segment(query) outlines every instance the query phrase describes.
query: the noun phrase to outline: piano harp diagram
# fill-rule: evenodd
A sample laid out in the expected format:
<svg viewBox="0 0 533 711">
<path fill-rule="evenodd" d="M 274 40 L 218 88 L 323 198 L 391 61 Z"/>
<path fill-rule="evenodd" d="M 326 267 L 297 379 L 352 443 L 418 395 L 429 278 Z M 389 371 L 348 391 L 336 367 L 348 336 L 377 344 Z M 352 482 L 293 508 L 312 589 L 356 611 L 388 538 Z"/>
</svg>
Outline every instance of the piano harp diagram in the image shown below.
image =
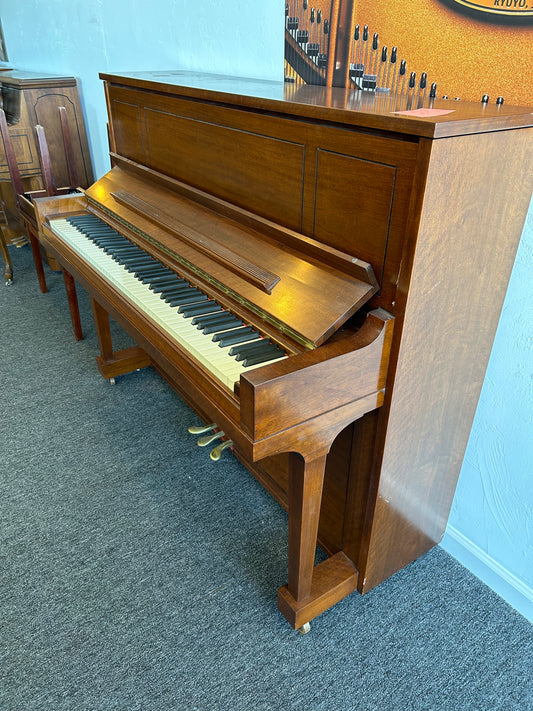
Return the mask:
<svg viewBox="0 0 533 711">
<path fill-rule="evenodd" d="M 390 111 L 432 108 L 437 94 L 437 83 L 429 78 L 426 71 L 413 69 L 402 55 L 401 47 L 384 45 L 377 32 L 365 24 L 355 24 L 353 3 L 338 0 L 309 2 L 305 0 L 288 0 L 285 7 L 285 82 L 295 84 L 313 84 L 327 86 L 341 86 L 357 91 L 379 94 L 382 102 L 387 104 Z"/>
<path fill-rule="evenodd" d="M 199 415 L 191 430 L 215 460 L 233 453 L 288 512 L 288 574 L 278 591 L 278 609 L 295 629 L 308 630 L 309 622 L 354 591 L 365 593 L 435 545 L 443 533 L 529 199 L 528 181 L 516 178 L 531 147 L 531 109 L 461 103 L 455 111 L 424 119 L 393 115 L 370 102 L 353 104 L 344 89 L 280 83 L 265 97 L 263 82 L 176 71 L 103 76 L 109 119 L 112 169 L 82 194 L 45 197 L 34 200 L 42 244 L 89 293 L 100 346 L 98 368 L 109 381 L 141 367 L 153 366 Z M 109 316 L 130 333 L 137 345 L 122 351 L 113 350 Z M 512 195 L 486 188 L 491 182 L 517 185 Z M 328 556 L 319 566 L 314 564 L 317 543 Z"/>
</svg>

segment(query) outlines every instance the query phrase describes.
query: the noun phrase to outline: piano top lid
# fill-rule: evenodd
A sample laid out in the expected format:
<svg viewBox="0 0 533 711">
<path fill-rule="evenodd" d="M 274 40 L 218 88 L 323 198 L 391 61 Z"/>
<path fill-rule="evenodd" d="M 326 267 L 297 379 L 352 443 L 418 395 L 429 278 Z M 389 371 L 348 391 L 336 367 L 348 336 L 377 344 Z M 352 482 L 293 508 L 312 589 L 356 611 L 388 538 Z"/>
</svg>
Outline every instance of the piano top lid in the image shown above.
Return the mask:
<svg viewBox="0 0 533 711">
<path fill-rule="evenodd" d="M 237 108 L 241 106 L 252 107 L 259 110 L 300 116 L 312 120 L 325 120 L 352 126 L 408 134 L 414 137 L 439 138 L 533 126 L 533 111 L 531 107 L 436 99 L 432 108 L 443 112 L 438 114 L 422 115 L 416 111 L 398 113 L 387 99 L 387 95 L 347 88 L 292 84 L 282 82 L 176 70 L 112 74 L 102 72 L 99 77 L 115 85 L 133 87 L 206 101 L 217 101 Z"/>
<path fill-rule="evenodd" d="M 370 266 L 353 256 L 338 253 L 331 259 L 326 247 L 284 228 L 279 228 L 280 238 L 287 237 L 283 243 L 261 229 L 261 221 L 254 227 L 220 213 L 143 176 L 116 166 L 85 192 L 89 202 L 95 209 L 114 218 L 161 251 L 173 262 L 177 271 L 181 265 L 233 301 L 240 304 L 304 347 L 313 348 L 323 343 L 377 291 L 377 284 Z M 320 249 L 324 249 L 324 260 L 320 259 Z"/>
</svg>

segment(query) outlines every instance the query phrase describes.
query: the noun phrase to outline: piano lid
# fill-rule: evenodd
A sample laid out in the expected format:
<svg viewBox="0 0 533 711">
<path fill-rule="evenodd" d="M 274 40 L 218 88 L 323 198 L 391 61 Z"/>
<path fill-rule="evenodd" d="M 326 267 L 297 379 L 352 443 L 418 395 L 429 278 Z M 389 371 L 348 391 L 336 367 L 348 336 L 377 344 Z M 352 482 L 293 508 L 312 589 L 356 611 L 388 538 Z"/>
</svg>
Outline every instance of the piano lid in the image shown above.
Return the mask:
<svg viewBox="0 0 533 711">
<path fill-rule="evenodd" d="M 116 166 L 86 191 L 88 201 L 95 211 L 109 215 L 166 254 L 179 270 L 180 265 L 245 307 L 306 348 L 313 348 L 323 343 L 377 291 L 377 284 L 370 265 L 353 256 L 338 252 L 311 239 L 280 227 L 262 230 L 263 219 L 251 226 L 249 220 L 242 222 L 146 177 L 120 166 Z"/>
</svg>

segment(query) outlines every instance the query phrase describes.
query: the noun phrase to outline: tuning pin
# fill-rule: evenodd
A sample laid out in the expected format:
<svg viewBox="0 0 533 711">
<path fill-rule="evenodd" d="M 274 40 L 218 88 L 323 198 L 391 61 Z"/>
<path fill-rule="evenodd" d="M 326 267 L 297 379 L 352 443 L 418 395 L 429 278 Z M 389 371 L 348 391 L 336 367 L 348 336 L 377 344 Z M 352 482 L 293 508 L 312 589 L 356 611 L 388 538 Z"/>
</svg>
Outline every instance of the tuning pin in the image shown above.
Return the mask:
<svg viewBox="0 0 533 711">
<path fill-rule="evenodd" d="M 434 81 L 430 87 L 429 100 L 428 102 L 429 108 L 433 108 L 436 96 L 437 96 L 437 85 Z"/>
<path fill-rule="evenodd" d="M 417 94 L 416 102 L 417 108 L 423 107 L 425 100 L 427 88 L 427 72 L 422 72 L 419 83 Z"/>
<path fill-rule="evenodd" d="M 502 105 L 504 102 L 504 98 L 502 96 L 498 96 L 500 97 L 497 97 L 496 102 L 497 105 Z"/>
<path fill-rule="evenodd" d="M 204 436 L 197 440 L 197 445 L 201 447 L 207 446 L 218 439 L 222 438 L 226 434 L 222 431 L 219 431 L 213 434 Z"/>
<path fill-rule="evenodd" d="M 225 449 L 229 448 L 233 446 L 233 440 L 226 440 L 213 449 L 210 453 L 211 460 L 215 461 L 219 461 Z"/>
<path fill-rule="evenodd" d="M 481 103 L 486 104 L 489 102 L 489 95 L 487 94 L 485 94 L 482 96 Z"/>
<path fill-rule="evenodd" d="M 387 45 L 383 45 L 381 55 L 381 60 L 378 71 L 377 76 L 377 87 L 381 89 L 382 79 L 384 72 L 384 67 L 387 62 L 388 52 Z"/>
<path fill-rule="evenodd" d="M 204 425 L 196 425 L 188 427 L 188 432 L 192 434 L 202 434 L 210 431 L 216 428 L 218 426 L 214 423 L 212 423 L 207 425 L 203 424 Z"/>
<path fill-rule="evenodd" d="M 395 88 L 395 93 L 401 80 L 401 88 L 400 93 L 403 97 L 405 83 L 406 67 L 406 60 L 401 60 L 400 65 L 398 72 L 397 81 L 398 82 Z"/>
<path fill-rule="evenodd" d="M 394 82 L 394 71 L 396 67 L 397 57 L 397 48 L 395 45 L 391 50 L 385 83 L 386 88 L 390 90 L 392 89 L 392 85 Z M 391 68 L 392 70 L 392 78 L 391 75 Z"/>
</svg>

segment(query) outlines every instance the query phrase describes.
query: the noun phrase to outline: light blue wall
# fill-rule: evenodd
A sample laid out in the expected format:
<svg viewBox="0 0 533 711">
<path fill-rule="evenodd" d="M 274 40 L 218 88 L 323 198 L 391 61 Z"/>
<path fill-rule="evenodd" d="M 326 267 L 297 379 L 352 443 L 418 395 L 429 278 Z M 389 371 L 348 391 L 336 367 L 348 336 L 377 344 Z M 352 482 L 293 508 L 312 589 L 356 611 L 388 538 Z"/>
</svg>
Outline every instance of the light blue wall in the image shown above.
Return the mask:
<svg viewBox="0 0 533 711">
<path fill-rule="evenodd" d="M 1 18 L 11 67 L 70 75 L 79 78 L 96 177 L 108 169 L 105 102 L 98 72 L 170 68 L 189 69 L 281 80 L 283 71 L 283 0 L 234 0 L 164 1 L 149 4 L 138 0 L 117 0 L 90 2 L 75 0 L 1 0 Z M 447 533 L 442 545 L 531 619 L 533 619 L 533 489 L 532 485 L 533 457 L 533 208 L 524 232 L 465 459 Z"/>
<path fill-rule="evenodd" d="M 9 61 L 1 66 L 11 66 L 20 69 L 74 76 L 79 80 L 85 113 L 86 128 L 92 153 L 95 178 L 99 177 L 109 169 L 105 100 L 99 72 L 153 70 L 174 68 L 270 79 L 283 79 L 283 41 L 284 5 L 278 0 L 232 0 L 228 3 L 217 0 L 163 0 L 151 3 L 140 0 L 116 0 L 88 2 L 77 0 L 0 0 L 0 14 Z"/>
<path fill-rule="evenodd" d="M 533 206 L 532 202 L 517 255 L 468 445 L 443 547 L 455 556 L 533 622 Z"/>
</svg>

